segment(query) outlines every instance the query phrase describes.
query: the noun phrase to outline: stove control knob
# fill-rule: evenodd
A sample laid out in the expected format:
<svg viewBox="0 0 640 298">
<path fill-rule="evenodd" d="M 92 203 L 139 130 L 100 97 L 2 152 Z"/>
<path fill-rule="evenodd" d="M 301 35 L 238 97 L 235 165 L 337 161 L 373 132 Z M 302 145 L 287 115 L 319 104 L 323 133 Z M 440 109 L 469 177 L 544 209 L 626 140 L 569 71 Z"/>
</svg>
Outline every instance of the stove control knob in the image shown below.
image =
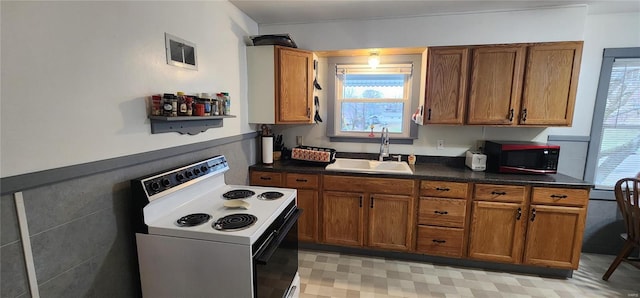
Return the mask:
<svg viewBox="0 0 640 298">
<path fill-rule="evenodd" d="M 170 186 L 171 183 L 169 179 L 165 178 L 161 180 L 161 182 L 164 187 L 166 187 Z"/>
<path fill-rule="evenodd" d="M 160 186 L 158 182 L 152 182 L 150 185 L 151 189 L 155 191 L 158 191 L 160 188 Z"/>
<path fill-rule="evenodd" d="M 200 167 L 200 170 L 204 173 L 206 173 L 208 169 L 209 168 L 205 165 L 204 165 Z"/>
<path fill-rule="evenodd" d="M 201 171 L 199 170 L 201 169 L 195 168 L 193 171 L 195 175 L 199 175 Z"/>
<path fill-rule="evenodd" d="M 187 170 L 185 173 L 187 179 L 190 179 L 193 175 L 192 171 L 191 170 Z"/>
<path fill-rule="evenodd" d="M 180 182 L 184 181 L 185 177 L 182 173 L 178 173 L 177 175 L 176 173 L 176 179 L 179 183 Z"/>
</svg>

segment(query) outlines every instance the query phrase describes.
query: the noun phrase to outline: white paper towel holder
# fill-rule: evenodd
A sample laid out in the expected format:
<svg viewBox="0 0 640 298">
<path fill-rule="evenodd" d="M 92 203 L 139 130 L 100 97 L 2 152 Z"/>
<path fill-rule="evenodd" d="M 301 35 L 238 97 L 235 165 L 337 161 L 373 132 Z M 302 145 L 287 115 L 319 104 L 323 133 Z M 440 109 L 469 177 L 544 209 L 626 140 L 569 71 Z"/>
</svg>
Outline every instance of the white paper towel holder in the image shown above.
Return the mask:
<svg viewBox="0 0 640 298">
<path fill-rule="evenodd" d="M 262 160 L 263 164 L 265 164 L 269 165 L 273 164 L 273 136 L 263 136 L 262 139 Z"/>
</svg>

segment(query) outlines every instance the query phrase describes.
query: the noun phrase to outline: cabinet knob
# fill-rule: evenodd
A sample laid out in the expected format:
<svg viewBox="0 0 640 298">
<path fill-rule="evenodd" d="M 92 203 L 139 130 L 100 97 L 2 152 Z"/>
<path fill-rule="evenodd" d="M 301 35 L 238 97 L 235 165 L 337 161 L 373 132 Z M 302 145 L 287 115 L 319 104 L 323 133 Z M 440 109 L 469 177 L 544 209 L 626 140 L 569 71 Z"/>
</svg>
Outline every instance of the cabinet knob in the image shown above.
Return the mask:
<svg viewBox="0 0 640 298">
<path fill-rule="evenodd" d="M 441 191 L 448 191 L 451 189 L 444 187 L 436 187 L 436 190 Z"/>
<path fill-rule="evenodd" d="M 438 214 L 445 215 L 449 213 L 446 211 L 439 211 L 437 210 L 433 212 L 436 214 Z"/>
<path fill-rule="evenodd" d="M 299 178 L 295 180 L 298 182 L 308 182 L 308 180 L 306 179 L 299 179 Z"/>
<path fill-rule="evenodd" d="M 263 180 L 271 180 L 271 177 L 267 177 L 261 176 L 260 179 Z"/>
<path fill-rule="evenodd" d="M 517 209 L 516 220 L 520 220 L 520 219 L 522 215 L 522 208 L 518 207 L 520 208 Z"/>
<path fill-rule="evenodd" d="M 533 222 L 535 220 L 536 214 L 536 209 L 534 208 L 533 207 L 532 212 L 531 221 Z"/>
<path fill-rule="evenodd" d="M 509 122 L 512 122 L 513 121 L 514 113 L 514 109 L 512 109 L 514 108 L 510 109 L 509 118 Z"/>
<path fill-rule="evenodd" d="M 363 198 L 363 196 L 360 196 L 359 199 L 359 207 L 362 208 Z"/>
<path fill-rule="evenodd" d="M 370 208 L 373 208 L 374 204 L 374 198 L 372 195 L 370 198 Z"/>
<path fill-rule="evenodd" d="M 496 195 L 504 195 L 508 194 L 506 192 L 502 192 L 492 191 L 491 194 Z"/>
<path fill-rule="evenodd" d="M 433 238 L 432 242 L 440 244 L 445 243 L 446 243 L 446 240 L 434 239 Z"/>
<path fill-rule="evenodd" d="M 431 114 L 432 110 L 430 107 L 428 110 L 428 115 L 427 120 L 431 120 Z"/>
<path fill-rule="evenodd" d="M 527 119 L 527 110 L 526 108 L 522 110 L 522 122 L 525 122 Z"/>
</svg>

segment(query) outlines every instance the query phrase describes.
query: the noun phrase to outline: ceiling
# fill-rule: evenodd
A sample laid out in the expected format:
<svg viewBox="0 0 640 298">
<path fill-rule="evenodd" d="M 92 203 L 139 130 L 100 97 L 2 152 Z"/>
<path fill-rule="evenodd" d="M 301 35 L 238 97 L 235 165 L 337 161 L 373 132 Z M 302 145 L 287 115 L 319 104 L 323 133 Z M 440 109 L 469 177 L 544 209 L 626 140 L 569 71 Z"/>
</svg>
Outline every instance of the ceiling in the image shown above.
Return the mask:
<svg viewBox="0 0 640 298">
<path fill-rule="evenodd" d="M 230 0 L 230 2 L 250 17 L 260 25 L 273 24 L 313 23 L 341 20 L 356 20 L 405 17 L 480 12 L 534 9 L 574 5 L 588 5 L 589 14 L 595 14 L 640 11 L 640 1 L 636 0 L 580 1 L 569 0 L 553 1 L 528 1 L 520 0 L 498 1 L 485 1 L 481 0 L 469 1 L 450 0 L 446 1 L 426 0 L 415 0 L 411 1 L 401 0 L 392 1 L 384 0 L 368 0 L 364 1 L 356 0 L 286 0 L 282 1 L 268 0 Z"/>
</svg>

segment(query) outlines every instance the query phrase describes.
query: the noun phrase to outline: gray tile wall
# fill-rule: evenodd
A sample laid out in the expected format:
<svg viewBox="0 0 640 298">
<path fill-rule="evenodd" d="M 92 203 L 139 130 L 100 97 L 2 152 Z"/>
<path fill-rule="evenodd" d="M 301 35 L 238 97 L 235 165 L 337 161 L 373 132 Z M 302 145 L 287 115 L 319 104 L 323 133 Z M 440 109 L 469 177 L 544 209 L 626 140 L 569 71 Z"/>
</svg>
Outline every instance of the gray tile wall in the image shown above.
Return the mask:
<svg viewBox="0 0 640 298">
<path fill-rule="evenodd" d="M 256 162 L 256 139 L 247 139 L 237 142 L 128 167 L 23 191 L 25 205 L 40 297 L 139 297 L 134 234 L 130 222 L 130 214 L 133 207 L 130 190 L 130 180 L 156 172 L 183 165 L 221 154 L 227 157 L 231 169 L 225 175 L 227 184 L 248 184 L 248 166 Z M 30 297 L 13 194 L 0 196 L 1 235 L 0 240 L 1 280 L 0 297 Z"/>
</svg>

